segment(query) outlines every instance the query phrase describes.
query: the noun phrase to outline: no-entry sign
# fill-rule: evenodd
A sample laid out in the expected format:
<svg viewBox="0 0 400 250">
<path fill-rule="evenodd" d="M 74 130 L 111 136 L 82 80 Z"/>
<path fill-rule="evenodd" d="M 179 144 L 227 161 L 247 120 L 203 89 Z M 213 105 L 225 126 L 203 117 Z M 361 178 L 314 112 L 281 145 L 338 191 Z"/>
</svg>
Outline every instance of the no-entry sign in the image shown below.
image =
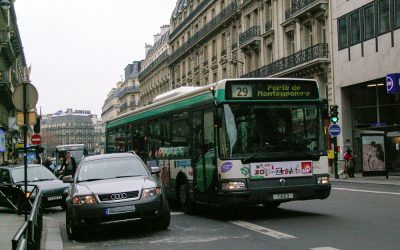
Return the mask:
<svg viewBox="0 0 400 250">
<path fill-rule="evenodd" d="M 34 145 L 40 145 L 42 142 L 42 138 L 40 134 L 33 134 L 31 138 L 31 143 Z"/>
</svg>

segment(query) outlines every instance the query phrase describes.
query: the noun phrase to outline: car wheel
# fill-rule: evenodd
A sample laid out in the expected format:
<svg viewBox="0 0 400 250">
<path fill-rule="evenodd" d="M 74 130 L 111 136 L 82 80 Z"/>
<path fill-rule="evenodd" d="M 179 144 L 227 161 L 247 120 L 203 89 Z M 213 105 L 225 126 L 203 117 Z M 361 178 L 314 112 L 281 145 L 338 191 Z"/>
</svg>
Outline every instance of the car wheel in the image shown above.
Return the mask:
<svg viewBox="0 0 400 250">
<path fill-rule="evenodd" d="M 265 202 L 267 203 L 263 203 L 264 208 L 269 209 L 274 209 L 278 208 L 281 203 L 279 202 Z"/>
<path fill-rule="evenodd" d="M 156 225 L 156 228 L 159 229 L 166 229 L 169 227 L 170 223 L 171 216 L 170 215 L 170 210 L 167 202 L 165 199 L 164 203 L 165 202 L 162 210 L 161 213 L 160 217 L 153 222 L 154 225 Z"/>
<path fill-rule="evenodd" d="M 189 185 L 187 181 L 186 180 L 182 182 L 181 182 L 178 187 L 178 196 L 179 202 L 183 211 L 188 214 L 194 213 L 195 209 L 195 205 L 191 198 L 190 197 L 189 189 Z"/>
<path fill-rule="evenodd" d="M 82 235 L 83 231 L 81 228 L 74 226 L 73 225 L 72 220 L 68 214 L 66 216 L 66 227 L 67 235 L 69 240 L 78 240 L 82 238 Z"/>
</svg>

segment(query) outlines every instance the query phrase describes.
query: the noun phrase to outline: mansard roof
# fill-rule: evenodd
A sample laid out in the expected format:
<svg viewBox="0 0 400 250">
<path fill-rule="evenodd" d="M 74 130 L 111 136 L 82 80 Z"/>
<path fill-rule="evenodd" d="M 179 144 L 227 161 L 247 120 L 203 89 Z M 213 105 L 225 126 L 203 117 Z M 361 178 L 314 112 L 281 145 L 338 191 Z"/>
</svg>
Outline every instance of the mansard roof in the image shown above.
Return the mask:
<svg viewBox="0 0 400 250">
<path fill-rule="evenodd" d="M 170 18 L 174 19 L 178 16 L 181 11 L 185 8 L 190 0 L 177 0 L 177 3 L 175 9 L 173 10 L 172 17 Z"/>
</svg>

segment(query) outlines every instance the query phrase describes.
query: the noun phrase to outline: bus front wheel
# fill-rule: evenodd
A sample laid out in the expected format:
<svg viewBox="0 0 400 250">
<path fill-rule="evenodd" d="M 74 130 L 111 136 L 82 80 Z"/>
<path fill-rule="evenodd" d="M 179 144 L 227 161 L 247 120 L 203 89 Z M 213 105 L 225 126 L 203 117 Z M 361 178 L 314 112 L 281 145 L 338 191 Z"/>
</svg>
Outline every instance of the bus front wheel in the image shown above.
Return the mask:
<svg viewBox="0 0 400 250">
<path fill-rule="evenodd" d="M 179 204 L 180 204 L 182 209 L 185 213 L 189 214 L 194 212 L 195 205 L 190 196 L 189 187 L 189 185 L 187 181 L 185 180 L 183 181 L 181 181 L 178 186 L 178 198 Z"/>
</svg>

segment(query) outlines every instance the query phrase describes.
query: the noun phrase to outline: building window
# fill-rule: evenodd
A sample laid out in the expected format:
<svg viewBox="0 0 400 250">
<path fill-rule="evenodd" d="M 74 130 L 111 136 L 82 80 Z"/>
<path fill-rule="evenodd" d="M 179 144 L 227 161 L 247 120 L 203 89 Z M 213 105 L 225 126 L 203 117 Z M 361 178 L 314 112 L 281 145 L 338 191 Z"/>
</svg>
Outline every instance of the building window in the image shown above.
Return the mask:
<svg viewBox="0 0 400 250">
<path fill-rule="evenodd" d="M 270 45 L 269 43 L 266 47 L 266 63 L 269 64 L 273 62 L 273 49 L 272 42 Z"/>
<path fill-rule="evenodd" d="M 214 62 L 214 58 L 216 60 L 217 49 L 216 46 L 217 48 L 216 44 L 216 40 L 214 40 L 216 39 L 212 40 L 212 59 Z"/>
<path fill-rule="evenodd" d="M 388 32 L 390 29 L 389 9 L 389 0 L 380 0 L 379 3 L 378 7 L 379 11 L 379 33 L 382 34 Z"/>
<path fill-rule="evenodd" d="M 294 32 L 292 31 L 286 33 L 286 46 L 287 56 L 291 55 L 293 54 L 295 50 L 294 46 L 295 46 Z"/>
<path fill-rule="evenodd" d="M 311 47 L 313 44 L 313 28 L 311 23 L 308 23 L 304 25 L 304 42 L 305 48 Z"/>
<path fill-rule="evenodd" d="M 361 12 L 357 11 L 353 13 L 352 13 L 350 17 L 351 27 L 351 44 L 353 45 L 360 42 L 361 40 L 361 32 L 360 17 L 360 13 Z"/>
<path fill-rule="evenodd" d="M 400 28 L 400 0 L 395 0 L 394 8 L 395 18 L 395 28 Z"/>
<path fill-rule="evenodd" d="M 339 50 L 344 48 L 348 46 L 348 42 L 347 27 L 347 22 L 346 17 L 343 17 L 338 20 L 338 40 Z"/>
<path fill-rule="evenodd" d="M 371 38 L 375 36 L 375 22 L 374 7 L 371 3 L 371 5 L 365 7 L 364 10 L 364 39 L 366 40 Z M 400 3 L 400 0 L 399 1 Z"/>
</svg>

